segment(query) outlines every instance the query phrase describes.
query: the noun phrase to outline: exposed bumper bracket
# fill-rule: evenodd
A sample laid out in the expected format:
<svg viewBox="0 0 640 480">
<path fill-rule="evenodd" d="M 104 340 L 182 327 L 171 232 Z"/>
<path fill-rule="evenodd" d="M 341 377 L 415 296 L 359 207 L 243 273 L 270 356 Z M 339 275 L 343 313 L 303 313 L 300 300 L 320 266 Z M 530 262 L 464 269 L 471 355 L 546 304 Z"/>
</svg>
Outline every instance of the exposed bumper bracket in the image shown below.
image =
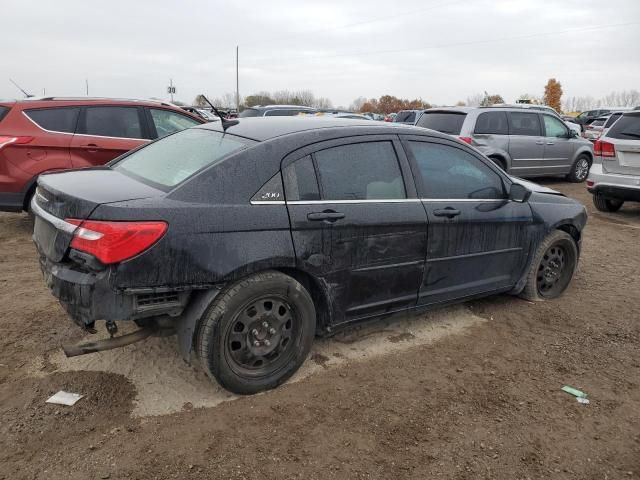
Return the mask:
<svg viewBox="0 0 640 480">
<path fill-rule="evenodd" d="M 147 328 L 140 329 L 134 332 L 117 337 L 113 337 L 106 339 L 74 345 L 63 345 L 63 351 L 67 357 L 72 357 L 122 347 L 145 339 L 157 331 L 156 327 L 149 327 Z"/>
</svg>

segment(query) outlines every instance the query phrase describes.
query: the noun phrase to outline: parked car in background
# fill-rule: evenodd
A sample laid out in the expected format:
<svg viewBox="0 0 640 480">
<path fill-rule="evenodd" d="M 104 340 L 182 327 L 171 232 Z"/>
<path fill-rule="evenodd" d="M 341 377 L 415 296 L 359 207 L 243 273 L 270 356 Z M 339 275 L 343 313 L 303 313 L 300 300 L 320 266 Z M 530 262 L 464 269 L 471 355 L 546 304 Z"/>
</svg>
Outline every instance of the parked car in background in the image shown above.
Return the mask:
<svg viewBox="0 0 640 480">
<path fill-rule="evenodd" d="M 591 142 L 581 138 L 556 115 L 535 109 L 527 109 L 520 107 L 456 107 L 434 108 L 425 111 L 418 120 L 416 126 L 428 128 L 452 135 L 477 148 L 508 173 L 521 177 L 542 176 L 565 176 L 569 181 L 581 182 L 586 179 L 593 157 Z"/>
<path fill-rule="evenodd" d="M 162 102 L 97 98 L 74 98 L 49 97 L 0 103 L 0 211 L 19 211 L 28 209 L 38 175 L 44 172 L 102 165 L 124 153 L 149 141 L 204 122 L 202 119 L 173 105 Z"/>
<path fill-rule="evenodd" d="M 593 110 L 586 111 L 581 113 L 575 117 L 575 122 L 584 127 L 586 125 L 590 123 L 597 118 L 610 113 L 611 109 L 597 109 Z"/>
<path fill-rule="evenodd" d="M 348 112 L 341 112 L 343 113 L 329 114 L 326 116 L 332 118 L 353 119 L 370 121 L 372 120 L 370 117 L 360 114 Z"/>
<path fill-rule="evenodd" d="M 585 139 L 592 141 L 592 142 L 598 139 L 602 133 L 605 125 L 609 119 L 609 115 L 607 115 L 596 118 L 589 123 L 584 125 L 584 131 L 582 135 Z"/>
<path fill-rule="evenodd" d="M 42 175 L 32 207 L 36 215 L 34 237 L 47 285 L 75 322 L 91 330 L 102 319 L 113 334 L 119 321 L 142 324 L 142 336 L 158 331 L 177 332 L 180 351 L 187 360 L 194 349 L 207 375 L 235 393 L 250 394 L 273 388 L 290 378 L 307 357 L 315 334 L 329 334 L 358 322 L 499 293 L 511 293 L 532 300 L 556 299 L 568 287 L 577 266 L 586 211 L 582 205 L 556 191 L 508 176 L 475 149 L 439 132 L 378 122 L 314 117 L 302 118 L 241 119 L 234 125 L 216 122 L 185 130 L 135 151 L 104 168 Z M 88 344 L 89 352 L 124 344 L 123 339 Z M 67 353 L 88 353 L 80 347 L 72 347 Z"/>
<path fill-rule="evenodd" d="M 593 194 L 593 202 L 598 210 L 608 212 L 616 212 L 626 201 L 640 202 L 640 111 L 623 113 L 620 117 L 595 143 L 594 148 L 595 158 L 586 183 L 588 191 Z"/>
<path fill-rule="evenodd" d="M 182 109 L 192 114 L 201 118 L 207 122 L 218 121 L 221 119 L 212 111 L 204 107 L 188 106 L 183 106 Z"/>
<path fill-rule="evenodd" d="M 402 110 L 398 112 L 393 120 L 394 123 L 399 123 L 409 125 L 414 125 L 421 114 L 425 110 Z"/>
<path fill-rule="evenodd" d="M 318 113 L 318 110 L 310 107 L 293 105 L 268 105 L 264 106 L 257 106 L 245 108 L 238 116 L 238 118 L 260 117 L 277 116 L 294 116 L 302 114 L 313 114 Z"/>
<path fill-rule="evenodd" d="M 395 119 L 397 115 L 397 113 L 390 113 L 386 115 L 385 115 L 383 120 L 386 122 L 393 122 Z"/>
</svg>

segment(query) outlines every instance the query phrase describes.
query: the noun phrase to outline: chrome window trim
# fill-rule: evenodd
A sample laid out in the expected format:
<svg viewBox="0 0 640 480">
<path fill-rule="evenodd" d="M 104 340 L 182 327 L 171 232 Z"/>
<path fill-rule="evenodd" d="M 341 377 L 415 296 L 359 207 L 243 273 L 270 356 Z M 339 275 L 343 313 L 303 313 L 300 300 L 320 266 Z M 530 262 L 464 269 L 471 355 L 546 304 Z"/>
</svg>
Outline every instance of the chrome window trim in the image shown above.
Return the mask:
<svg viewBox="0 0 640 480">
<path fill-rule="evenodd" d="M 31 209 L 34 214 L 39 217 L 51 224 L 57 229 L 62 231 L 66 233 L 72 234 L 78 227 L 75 225 L 67 222 L 62 219 L 55 216 L 47 212 L 39 206 L 36 200 L 36 196 L 34 196 L 31 202 Z"/>
<path fill-rule="evenodd" d="M 417 198 L 415 199 L 381 199 L 347 200 L 309 200 L 287 201 L 272 201 L 252 200 L 250 205 L 312 205 L 335 204 L 359 204 L 382 203 L 397 203 L 436 202 L 449 202 L 453 203 L 458 202 L 497 202 L 512 201 L 507 198 L 485 199 L 473 199 L 451 198 Z"/>
<path fill-rule="evenodd" d="M 38 128 L 43 131 L 49 133 L 67 135 L 75 136 L 92 137 L 111 139 L 139 140 L 145 142 L 149 142 L 153 139 L 140 138 L 132 137 L 117 137 L 98 135 L 85 134 L 66 132 L 50 130 L 44 128 L 37 123 L 27 115 L 28 110 L 23 110 L 21 113 L 32 123 Z M 81 107 L 57 107 L 60 108 L 83 108 Z M 33 110 L 39 110 L 37 109 L 30 109 Z M 133 108 L 138 108 L 136 107 L 130 107 Z"/>
</svg>

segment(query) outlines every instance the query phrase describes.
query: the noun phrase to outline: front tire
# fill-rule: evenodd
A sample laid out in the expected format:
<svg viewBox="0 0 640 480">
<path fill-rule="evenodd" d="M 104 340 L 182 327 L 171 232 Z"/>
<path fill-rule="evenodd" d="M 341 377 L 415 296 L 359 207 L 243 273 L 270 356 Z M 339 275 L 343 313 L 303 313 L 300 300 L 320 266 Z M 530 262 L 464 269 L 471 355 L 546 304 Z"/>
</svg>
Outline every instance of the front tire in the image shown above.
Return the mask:
<svg viewBox="0 0 640 480">
<path fill-rule="evenodd" d="M 266 271 L 246 278 L 223 290 L 214 300 L 201 319 L 196 348 L 205 372 L 227 390 L 237 394 L 253 394 L 279 386 L 292 376 L 304 362 L 310 350 L 315 331 L 316 311 L 309 292 L 295 279 L 277 271 Z"/>
<path fill-rule="evenodd" d="M 568 286 L 576 269 L 578 258 L 578 249 L 575 241 L 567 232 L 556 230 L 547 236 L 538 247 L 528 273 L 525 287 L 519 296 L 531 301 L 537 301 L 556 298 L 562 294 Z"/>
<path fill-rule="evenodd" d="M 589 173 L 591 162 L 587 155 L 580 155 L 576 160 L 572 166 L 570 172 L 567 176 L 567 180 L 573 183 L 581 183 L 585 181 Z"/>
<path fill-rule="evenodd" d="M 602 194 L 596 193 L 593 196 L 593 203 L 597 210 L 604 212 L 616 212 L 621 208 L 625 201 L 619 200 L 611 199 L 604 197 Z"/>
</svg>

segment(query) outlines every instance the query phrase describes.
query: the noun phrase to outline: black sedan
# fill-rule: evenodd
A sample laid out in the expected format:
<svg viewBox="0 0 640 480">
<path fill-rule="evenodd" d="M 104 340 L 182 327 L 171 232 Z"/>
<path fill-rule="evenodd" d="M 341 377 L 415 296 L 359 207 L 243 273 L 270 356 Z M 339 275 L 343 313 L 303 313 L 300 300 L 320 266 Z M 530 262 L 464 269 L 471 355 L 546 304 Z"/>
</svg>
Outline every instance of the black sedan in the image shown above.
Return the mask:
<svg viewBox="0 0 640 480">
<path fill-rule="evenodd" d="M 309 352 L 314 335 L 329 334 L 354 322 L 506 292 L 533 300 L 557 298 L 567 287 L 577 266 L 586 213 L 584 206 L 550 189 L 510 177 L 472 147 L 446 135 L 416 127 L 324 118 L 278 118 L 215 122 L 170 135 L 121 157 L 108 166 L 42 175 L 32 205 L 35 216 L 34 237 L 46 283 L 76 323 L 93 332 L 96 320 L 104 320 L 113 338 L 66 349 L 70 356 L 124 345 L 152 333 L 177 333 L 180 352 L 188 359 L 194 349 L 207 373 L 230 391 L 246 394 L 276 387 L 295 373 Z M 118 321 L 134 321 L 142 328 L 134 334 L 116 336 Z"/>
</svg>

